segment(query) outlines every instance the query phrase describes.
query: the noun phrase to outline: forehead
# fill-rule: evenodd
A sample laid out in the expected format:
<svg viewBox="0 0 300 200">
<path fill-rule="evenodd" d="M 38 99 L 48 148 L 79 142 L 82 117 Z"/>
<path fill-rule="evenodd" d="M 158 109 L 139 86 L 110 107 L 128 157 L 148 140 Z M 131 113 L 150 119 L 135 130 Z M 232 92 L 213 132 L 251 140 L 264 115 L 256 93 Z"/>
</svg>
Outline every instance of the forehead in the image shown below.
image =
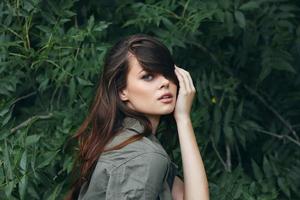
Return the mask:
<svg viewBox="0 0 300 200">
<path fill-rule="evenodd" d="M 134 75 L 136 75 L 143 70 L 142 66 L 139 63 L 135 56 L 131 54 L 130 53 L 128 58 L 129 66 L 129 72 L 127 73 Z"/>
</svg>

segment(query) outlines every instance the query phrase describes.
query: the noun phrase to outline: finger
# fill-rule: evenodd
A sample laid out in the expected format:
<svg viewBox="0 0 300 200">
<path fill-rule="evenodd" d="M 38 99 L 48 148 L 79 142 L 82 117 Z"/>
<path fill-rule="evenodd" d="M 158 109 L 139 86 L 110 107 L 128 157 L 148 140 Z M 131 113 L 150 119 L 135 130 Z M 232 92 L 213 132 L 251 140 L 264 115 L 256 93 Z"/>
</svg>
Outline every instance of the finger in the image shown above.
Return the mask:
<svg viewBox="0 0 300 200">
<path fill-rule="evenodd" d="M 175 74 L 176 74 L 179 81 L 179 85 L 182 90 L 186 90 L 186 83 L 185 83 L 183 74 L 177 69 L 175 69 Z"/>
<path fill-rule="evenodd" d="M 181 68 L 180 68 L 185 74 L 188 79 L 188 83 L 189 87 L 191 90 L 192 91 L 196 91 L 194 86 L 192 78 L 189 72 L 188 71 Z"/>
<path fill-rule="evenodd" d="M 183 75 L 180 73 L 178 69 L 175 69 L 175 73 L 179 81 L 179 85 L 182 90 L 186 91 L 186 83 L 185 83 Z"/>
<path fill-rule="evenodd" d="M 189 91 L 193 92 L 194 91 L 195 93 L 195 88 L 193 82 L 192 77 L 191 79 L 190 73 L 182 68 L 179 67 L 175 65 L 176 68 L 180 71 L 181 71 L 185 78 L 184 79 L 186 82 L 188 92 L 191 92 Z"/>
<path fill-rule="evenodd" d="M 179 73 L 181 73 L 183 77 L 183 81 L 184 80 L 186 86 L 186 90 L 187 92 L 191 92 L 193 90 L 192 85 L 190 82 L 190 80 L 189 76 L 190 76 L 188 72 L 180 68 L 178 69 Z"/>
<path fill-rule="evenodd" d="M 194 88 L 193 80 L 189 72 L 187 75 L 187 76 L 189 80 L 189 84 L 192 91 L 195 91 L 195 86 Z"/>
<path fill-rule="evenodd" d="M 176 65 L 175 64 L 175 69 L 179 70 L 183 70 L 183 69 L 179 67 Z"/>
</svg>

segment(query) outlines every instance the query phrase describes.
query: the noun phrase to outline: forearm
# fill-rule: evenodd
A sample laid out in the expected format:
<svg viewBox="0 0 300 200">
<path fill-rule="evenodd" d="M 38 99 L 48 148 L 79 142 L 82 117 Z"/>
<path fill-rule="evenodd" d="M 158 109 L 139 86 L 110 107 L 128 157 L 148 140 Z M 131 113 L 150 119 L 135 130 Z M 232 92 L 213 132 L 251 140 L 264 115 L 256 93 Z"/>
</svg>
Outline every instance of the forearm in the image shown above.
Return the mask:
<svg viewBox="0 0 300 200">
<path fill-rule="evenodd" d="M 184 179 L 184 200 L 208 200 L 209 198 L 208 182 L 207 179 L 204 166 L 198 146 L 196 140 L 195 136 L 190 117 L 186 116 L 179 119 L 176 119 L 177 123 L 177 127 L 181 151 L 183 165 Z"/>
</svg>

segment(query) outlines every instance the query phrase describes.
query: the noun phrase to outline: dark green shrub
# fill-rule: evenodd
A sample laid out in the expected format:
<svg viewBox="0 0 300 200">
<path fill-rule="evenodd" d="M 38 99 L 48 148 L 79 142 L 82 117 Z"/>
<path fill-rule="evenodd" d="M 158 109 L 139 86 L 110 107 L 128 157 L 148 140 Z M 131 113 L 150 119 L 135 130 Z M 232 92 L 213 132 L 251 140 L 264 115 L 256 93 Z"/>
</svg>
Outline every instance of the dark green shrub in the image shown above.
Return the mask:
<svg viewBox="0 0 300 200">
<path fill-rule="evenodd" d="M 0 199 L 61 199 L 69 187 L 69 176 L 73 165 L 75 145 L 67 141 L 82 122 L 94 93 L 95 88 L 101 69 L 103 57 L 111 44 L 121 36 L 141 32 L 159 37 L 171 50 L 178 65 L 190 71 L 197 89 L 197 96 L 193 106 L 192 117 L 196 135 L 208 174 L 212 199 L 243 199 L 255 200 L 300 199 L 300 142 L 299 138 L 300 100 L 300 49 L 299 2 L 295 0 L 253 0 L 247 1 L 233 0 L 143 1 L 89 1 L 27 0 L 13 1 L 5 0 L 0 2 L 0 143 Z M 182 170 L 178 141 L 168 141 L 159 133 L 160 139 Z"/>
</svg>

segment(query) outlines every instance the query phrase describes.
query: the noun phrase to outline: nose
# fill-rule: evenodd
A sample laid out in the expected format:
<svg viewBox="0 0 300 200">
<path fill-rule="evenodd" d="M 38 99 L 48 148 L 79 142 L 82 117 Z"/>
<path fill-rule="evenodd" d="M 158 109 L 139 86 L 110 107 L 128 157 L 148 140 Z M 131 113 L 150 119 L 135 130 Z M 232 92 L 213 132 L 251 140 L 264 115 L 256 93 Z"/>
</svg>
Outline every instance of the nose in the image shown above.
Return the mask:
<svg viewBox="0 0 300 200">
<path fill-rule="evenodd" d="M 168 89 L 170 81 L 163 76 L 161 74 L 161 87 L 167 87 Z"/>
</svg>

